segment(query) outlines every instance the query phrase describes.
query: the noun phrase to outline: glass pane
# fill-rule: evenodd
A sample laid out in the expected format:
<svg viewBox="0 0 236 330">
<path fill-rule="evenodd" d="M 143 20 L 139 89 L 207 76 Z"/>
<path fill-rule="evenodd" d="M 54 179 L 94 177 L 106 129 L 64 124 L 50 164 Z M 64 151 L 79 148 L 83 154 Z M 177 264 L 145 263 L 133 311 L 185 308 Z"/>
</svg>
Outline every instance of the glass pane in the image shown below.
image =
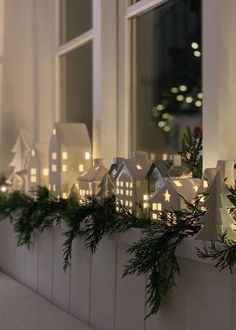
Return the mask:
<svg viewBox="0 0 236 330">
<path fill-rule="evenodd" d="M 69 41 L 87 31 L 92 28 L 92 0 L 61 0 L 61 44 L 65 43 Z"/>
<path fill-rule="evenodd" d="M 62 69 L 62 97 L 61 101 L 62 109 L 62 120 L 68 122 L 79 122 L 84 123 L 87 125 L 91 138 L 92 136 L 92 45 L 93 44 L 89 43 L 82 47 L 75 50 L 68 54 L 63 56 L 61 61 Z"/>
<path fill-rule="evenodd" d="M 202 62 L 201 53 L 201 0 L 174 0 L 143 15 L 133 20 L 134 43 L 133 48 L 133 64 L 134 108 L 133 127 L 135 139 L 133 149 L 144 150 L 155 154 L 161 159 L 163 154 L 171 155 L 180 150 L 180 142 L 184 131 L 187 125 L 193 127 L 202 123 L 202 91 L 201 80 L 202 76 L 201 69 Z"/>
</svg>

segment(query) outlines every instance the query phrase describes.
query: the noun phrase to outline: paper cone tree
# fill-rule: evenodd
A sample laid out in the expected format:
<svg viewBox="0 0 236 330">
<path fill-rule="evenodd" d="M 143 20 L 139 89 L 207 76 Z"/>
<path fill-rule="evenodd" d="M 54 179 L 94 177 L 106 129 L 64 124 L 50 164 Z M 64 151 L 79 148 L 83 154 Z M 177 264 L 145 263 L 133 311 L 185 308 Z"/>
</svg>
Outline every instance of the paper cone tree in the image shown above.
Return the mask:
<svg viewBox="0 0 236 330">
<path fill-rule="evenodd" d="M 216 175 L 210 186 L 206 191 L 208 195 L 205 200 L 203 204 L 207 209 L 206 213 L 202 218 L 200 222 L 204 225 L 195 238 L 199 240 L 205 240 L 207 241 L 220 239 L 223 234 L 229 230 L 230 232 L 235 222 L 227 210 L 234 207 L 234 206 L 230 201 L 227 196 L 229 192 L 224 182 L 222 171 L 218 170 Z"/>
</svg>

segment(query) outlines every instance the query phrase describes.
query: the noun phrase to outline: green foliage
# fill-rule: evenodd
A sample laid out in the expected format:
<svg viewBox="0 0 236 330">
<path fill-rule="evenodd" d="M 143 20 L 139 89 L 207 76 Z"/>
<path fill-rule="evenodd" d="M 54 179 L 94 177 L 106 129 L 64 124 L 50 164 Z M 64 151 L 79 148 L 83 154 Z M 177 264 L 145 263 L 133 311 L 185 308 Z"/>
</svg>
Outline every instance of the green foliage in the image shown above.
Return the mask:
<svg viewBox="0 0 236 330">
<path fill-rule="evenodd" d="M 197 254 L 199 258 L 204 259 L 209 259 L 214 261 L 215 263 L 215 267 L 220 269 L 220 271 L 225 270 L 223 269 L 229 268 L 229 269 L 232 274 L 232 268 L 234 264 L 236 261 L 236 242 L 228 239 L 227 238 L 226 234 L 224 234 L 219 241 L 212 241 L 208 247 L 206 246 L 202 249 L 204 250 L 197 249 Z"/>
<path fill-rule="evenodd" d="M 182 151 L 181 153 L 184 165 L 192 172 L 194 178 L 201 178 L 202 174 L 202 131 L 200 127 L 195 127 L 193 131 L 188 127 L 187 126 L 182 142 Z"/>
</svg>

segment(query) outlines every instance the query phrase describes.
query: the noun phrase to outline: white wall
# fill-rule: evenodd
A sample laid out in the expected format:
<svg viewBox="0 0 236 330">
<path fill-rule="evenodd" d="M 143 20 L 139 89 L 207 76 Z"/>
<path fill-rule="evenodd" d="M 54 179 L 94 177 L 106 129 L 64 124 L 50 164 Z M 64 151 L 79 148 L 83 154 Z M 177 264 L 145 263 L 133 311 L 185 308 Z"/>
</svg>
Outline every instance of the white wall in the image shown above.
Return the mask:
<svg viewBox="0 0 236 330">
<path fill-rule="evenodd" d="M 50 130 L 54 121 L 54 93 L 55 27 L 55 0 L 26 0 L 22 1 L 12 0 L 0 0 L 4 5 L 4 10 L 0 10 L 0 15 L 3 17 L 4 27 L 2 31 L 2 23 L 0 29 L 0 39 L 3 31 L 3 41 L 1 49 L 0 60 L 3 69 L 2 84 L 0 103 L 1 123 L 0 121 L 1 144 L 0 148 L 1 160 L 1 168 L 7 169 L 7 165 L 10 158 L 9 152 L 13 145 L 18 132 L 21 128 L 25 129 L 31 142 L 44 142 L 48 139 Z"/>
<path fill-rule="evenodd" d="M 62 257 L 63 229 L 55 227 L 52 231 L 36 234 L 34 244 L 31 250 L 27 251 L 23 248 L 16 248 L 15 235 L 8 221 L 4 220 L 0 224 L 0 269 L 27 286 L 34 290 L 47 299 L 84 322 L 92 326 L 94 330 L 211 330 L 236 330 L 236 305 L 235 272 L 232 276 L 228 270 L 221 272 L 210 263 L 200 261 L 196 255 L 195 245 L 202 246 L 202 242 L 186 239 L 181 245 L 177 252 L 181 269 L 181 277 L 176 277 L 176 288 L 164 299 L 163 304 L 158 314 L 144 321 L 146 307 L 145 302 L 146 297 L 145 288 L 146 279 L 141 276 L 130 276 L 122 279 L 123 270 L 129 256 L 126 251 L 131 241 L 136 240 L 139 236 L 137 231 L 131 231 L 121 235 L 115 235 L 109 239 L 105 239 L 101 242 L 95 255 L 91 256 L 90 252 L 84 248 L 84 242 L 79 240 L 74 241 L 73 247 L 72 266 L 65 274 L 62 268 Z"/>
</svg>

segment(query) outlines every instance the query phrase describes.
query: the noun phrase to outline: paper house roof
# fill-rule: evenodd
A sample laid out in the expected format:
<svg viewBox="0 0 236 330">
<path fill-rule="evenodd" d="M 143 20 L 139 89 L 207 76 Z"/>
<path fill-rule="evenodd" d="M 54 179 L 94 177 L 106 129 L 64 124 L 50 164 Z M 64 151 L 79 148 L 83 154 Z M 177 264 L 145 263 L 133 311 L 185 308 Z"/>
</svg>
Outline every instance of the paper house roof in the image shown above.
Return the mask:
<svg viewBox="0 0 236 330">
<path fill-rule="evenodd" d="M 146 178 L 153 164 L 153 162 L 147 159 L 124 159 L 119 169 L 116 176 L 117 178 L 124 168 L 126 168 L 130 175 L 135 181 L 142 180 Z"/>
<path fill-rule="evenodd" d="M 94 165 L 86 171 L 80 176 L 78 178 L 79 181 L 93 182 L 97 182 L 102 181 L 102 180 L 107 172 L 108 172 L 108 169 L 103 165 L 101 160 L 95 159 L 94 161 Z"/>
<path fill-rule="evenodd" d="M 201 179 L 198 191 L 197 190 L 197 195 L 202 194 L 206 189 L 206 187 L 204 187 L 204 181 L 206 180 L 208 183 L 209 186 L 212 182 L 217 172 L 217 168 L 206 168 L 203 173 L 202 179 Z"/>
<path fill-rule="evenodd" d="M 90 142 L 88 131 L 86 125 L 82 123 L 55 123 L 54 127 L 56 130 L 56 134 L 58 138 L 60 144 L 65 146 L 66 147 L 90 147 L 91 143 Z"/>
</svg>

